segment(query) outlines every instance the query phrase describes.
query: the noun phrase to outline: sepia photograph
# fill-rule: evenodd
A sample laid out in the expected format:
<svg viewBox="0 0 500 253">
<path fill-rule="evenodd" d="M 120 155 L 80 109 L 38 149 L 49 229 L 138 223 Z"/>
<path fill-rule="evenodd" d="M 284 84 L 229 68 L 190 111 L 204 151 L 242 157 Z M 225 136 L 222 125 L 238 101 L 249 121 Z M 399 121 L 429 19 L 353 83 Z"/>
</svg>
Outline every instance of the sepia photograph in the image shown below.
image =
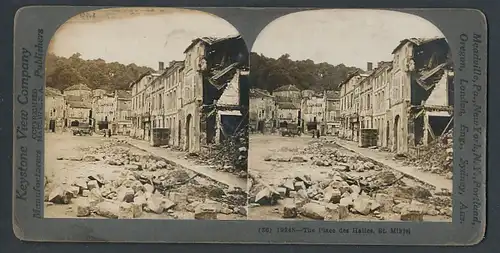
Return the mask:
<svg viewBox="0 0 500 253">
<path fill-rule="evenodd" d="M 248 95 L 249 53 L 244 41 L 235 28 L 222 18 L 200 11 L 169 8 L 112 8 L 82 13 L 72 18 L 62 25 L 51 39 L 46 59 L 45 110 L 45 218 L 173 219 L 226 220 L 247 219 Z"/>
<path fill-rule="evenodd" d="M 250 54 L 251 71 L 249 77 L 251 84 L 249 118 L 249 196 L 248 219 L 253 220 L 390 221 L 425 222 L 452 222 L 453 114 L 453 61 L 447 40 L 437 27 L 425 19 L 409 14 L 394 11 L 368 10 L 311 10 L 285 15 L 268 24 L 257 37 Z"/>
</svg>

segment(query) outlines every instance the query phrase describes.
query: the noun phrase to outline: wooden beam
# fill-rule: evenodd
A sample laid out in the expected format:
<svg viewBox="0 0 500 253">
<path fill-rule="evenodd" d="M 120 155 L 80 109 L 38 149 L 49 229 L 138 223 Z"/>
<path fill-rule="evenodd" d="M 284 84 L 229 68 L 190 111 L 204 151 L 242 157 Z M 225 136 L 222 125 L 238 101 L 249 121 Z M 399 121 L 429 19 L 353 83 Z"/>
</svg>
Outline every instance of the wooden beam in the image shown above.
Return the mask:
<svg viewBox="0 0 500 253">
<path fill-rule="evenodd" d="M 452 121 L 454 120 L 454 116 L 452 116 L 449 121 L 445 128 L 441 134 L 440 136 L 443 136 L 447 131 L 449 127 L 450 126 Z"/>
</svg>

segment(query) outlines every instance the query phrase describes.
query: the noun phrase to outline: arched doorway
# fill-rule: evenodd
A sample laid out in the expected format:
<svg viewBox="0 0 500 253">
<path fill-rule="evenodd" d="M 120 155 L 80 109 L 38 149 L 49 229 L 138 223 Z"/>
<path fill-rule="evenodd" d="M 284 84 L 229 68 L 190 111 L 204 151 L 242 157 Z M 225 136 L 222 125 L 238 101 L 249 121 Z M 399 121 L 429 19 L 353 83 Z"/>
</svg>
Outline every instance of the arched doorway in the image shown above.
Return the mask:
<svg viewBox="0 0 500 253">
<path fill-rule="evenodd" d="M 398 114 L 395 118 L 394 123 L 394 149 L 397 153 L 399 150 L 399 141 L 398 137 L 399 133 L 399 122 L 400 118 Z"/>
<path fill-rule="evenodd" d="M 182 130 L 181 132 L 182 126 L 180 119 L 178 122 L 178 142 L 177 144 L 180 148 L 181 146 L 182 133 L 181 135 Z"/>
<path fill-rule="evenodd" d="M 191 114 L 189 114 L 186 119 L 186 147 L 187 151 L 190 151 L 191 143 L 190 135 L 191 133 L 191 118 L 192 118 Z"/>
</svg>

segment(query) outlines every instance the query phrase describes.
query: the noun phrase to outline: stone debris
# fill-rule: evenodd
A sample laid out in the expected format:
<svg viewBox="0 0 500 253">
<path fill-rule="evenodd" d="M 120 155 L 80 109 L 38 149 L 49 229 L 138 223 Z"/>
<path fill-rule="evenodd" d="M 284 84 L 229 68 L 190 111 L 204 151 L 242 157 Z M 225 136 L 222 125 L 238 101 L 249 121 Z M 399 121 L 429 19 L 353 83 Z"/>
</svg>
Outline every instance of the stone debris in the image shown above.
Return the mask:
<svg viewBox="0 0 500 253">
<path fill-rule="evenodd" d="M 346 152 L 332 141 L 326 140 L 310 143 L 307 147 L 297 150 L 298 155 L 293 154 L 288 157 L 271 156 L 264 159 L 270 162 L 307 162 L 313 171 L 316 165 L 327 171 L 322 179 L 313 179 L 307 174 L 296 175 L 285 178 L 275 185 L 267 183 L 257 175 L 250 175 L 250 206 L 277 205 L 282 218 L 289 219 L 294 219 L 302 217 L 313 219 L 334 220 L 341 220 L 346 219 L 352 215 L 365 216 L 372 216 L 379 219 L 389 216 L 398 216 L 402 220 L 421 220 L 428 216 L 451 216 L 451 192 L 444 190 L 436 191 L 427 186 L 423 185 L 411 178 L 407 178 L 399 172 L 353 153 Z M 296 157 L 308 157 L 301 160 Z"/>
<path fill-rule="evenodd" d="M 404 163 L 418 167 L 422 170 L 425 171 L 445 176 L 450 179 L 452 178 L 453 160 L 453 129 L 449 129 L 446 133 L 435 140 L 427 146 L 420 146 L 418 154 L 406 154 L 403 158 Z"/>
<path fill-rule="evenodd" d="M 129 147 L 119 146 L 124 142 L 117 142 L 100 146 L 83 149 L 87 154 L 80 161 L 85 162 L 98 162 L 108 166 L 120 166 L 122 170 L 114 171 L 115 175 L 110 180 L 99 173 L 91 172 L 87 175 L 76 178 L 71 184 L 51 185 L 46 189 L 52 189 L 46 192 L 45 201 L 56 204 L 70 204 L 72 199 L 78 198 L 72 210 L 77 217 L 99 216 L 114 219 L 126 219 L 139 218 L 146 212 L 158 215 L 165 215 L 176 218 L 179 212 L 190 212 L 198 219 L 218 219 L 218 214 L 242 216 L 246 214 L 247 192 L 238 187 L 229 187 L 174 165 L 163 159 L 148 155 L 137 155 L 131 152 Z M 246 148 L 241 148 L 237 152 L 247 152 Z"/>
<path fill-rule="evenodd" d="M 87 185 L 87 189 L 91 190 L 97 188 L 99 188 L 99 185 L 97 181 L 96 180 L 92 180 L 88 182 Z"/>
<path fill-rule="evenodd" d="M 72 201 L 70 200 L 75 197 L 75 196 L 71 190 L 72 189 L 68 189 L 68 187 L 60 186 L 59 187 L 55 187 L 50 193 L 48 198 L 48 202 L 49 201 L 55 204 L 68 204 Z"/>
<path fill-rule="evenodd" d="M 120 216 L 120 204 L 118 203 L 113 202 L 109 201 L 104 201 L 97 204 L 96 209 L 96 213 L 100 216 L 113 219 L 118 219 Z"/>
<path fill-rule="evenodd" d="M 201 152 L 196 154 L 188 154 L 185 158 L 194 160 L 198 163 L 211 166 L 218 170 L 229 172 L 238 175 L 239 177 L 246 178 L 248 169 L 248 133 L 247 128 L 242 128 L 229 136 L 221 142 L 217 144 L 211 144 L 205 147 L 203 147 Z"/>
<path fill-rule="evenodd" d="M 313 219 L 319 220 L 323 220 L 327 214 L 327 210 L 326 206 L 318 203 L 308 203 L 301 207 L 301 208 L 300 214 L 304 216 Z"/>
<path fill-rule="evenodd" d="M 82 202 L 77 204 L 76 215 L 78 217 L 85 217 L 90 216 L 91 212 L 91 206 L 89 202 L 88 201 L 84 201 Z"/>
<path fill-rule="evenodd" d="M 133 202 L 135 195 L 134 189 L 122 187 L 121 189 L 118 189 L 117 199 L 120 201 L 131 203 L 129 202 Z"/>
<path fill-rule="evenodd" d="M 288 203 L 284 205 L 283 209 L 283 213 L 282 217 L 285 218 L 296 218 L 298 215 L 298 210 L 297 206 L 293 203 Z"/>
<path fill-rule="evenodd" d="M 195 219 L 200 220 L 217 220 L 217 210 L 215 206 L 208 204 L 206 204 L 202 203 L 195 208 Z"/>
</svg>

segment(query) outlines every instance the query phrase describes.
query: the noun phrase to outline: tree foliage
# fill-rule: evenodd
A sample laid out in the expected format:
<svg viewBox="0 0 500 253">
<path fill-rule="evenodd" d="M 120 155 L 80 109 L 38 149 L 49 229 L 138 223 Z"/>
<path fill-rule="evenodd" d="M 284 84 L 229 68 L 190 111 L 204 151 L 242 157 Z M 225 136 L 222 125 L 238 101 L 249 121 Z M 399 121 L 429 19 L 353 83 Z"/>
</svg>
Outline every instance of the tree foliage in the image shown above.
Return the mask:
<svg viewBox="0 0 500 253">
<path fill-rule="evenodd" d="M 82 83 L 87 85 L 92 89 L 102 89 L 110 91 L 118 89 L 128 89 L 130 83 L 138 78 L 142 74 L 148 71 L 152 71 L 152 68 L 139 66 L 135 64 L 124 65 L 117 62 L 108 63 L 101 59 L 85 60 L 81 58 L 81 54 L 77 53 L 68 58 L 57 56 L 55 54 L 49 53 L 46 58 L 46 85 L 61 90 L 76 84 Z"/>
<path fill-rule="evenodd" d="M 292 84 L 302 90 L 310 89 L 316 91 L 333 90 L 337 89 L 338 85 L 346 78 L 348 74 L 359 69 L 354 67 L 348 67 L 343 64 L 335 66 L 328 63 L 316 63 L 308 59 L 306 60 L 294 61 L 290 59 L 290 55 L 285 54 L 276 59 L 270 58 L 263 55 L 252 52 L 250 57 L 250 79 L 252 87 L 267 90 L 271 92 L 280 86 Z"/>
</svg>

